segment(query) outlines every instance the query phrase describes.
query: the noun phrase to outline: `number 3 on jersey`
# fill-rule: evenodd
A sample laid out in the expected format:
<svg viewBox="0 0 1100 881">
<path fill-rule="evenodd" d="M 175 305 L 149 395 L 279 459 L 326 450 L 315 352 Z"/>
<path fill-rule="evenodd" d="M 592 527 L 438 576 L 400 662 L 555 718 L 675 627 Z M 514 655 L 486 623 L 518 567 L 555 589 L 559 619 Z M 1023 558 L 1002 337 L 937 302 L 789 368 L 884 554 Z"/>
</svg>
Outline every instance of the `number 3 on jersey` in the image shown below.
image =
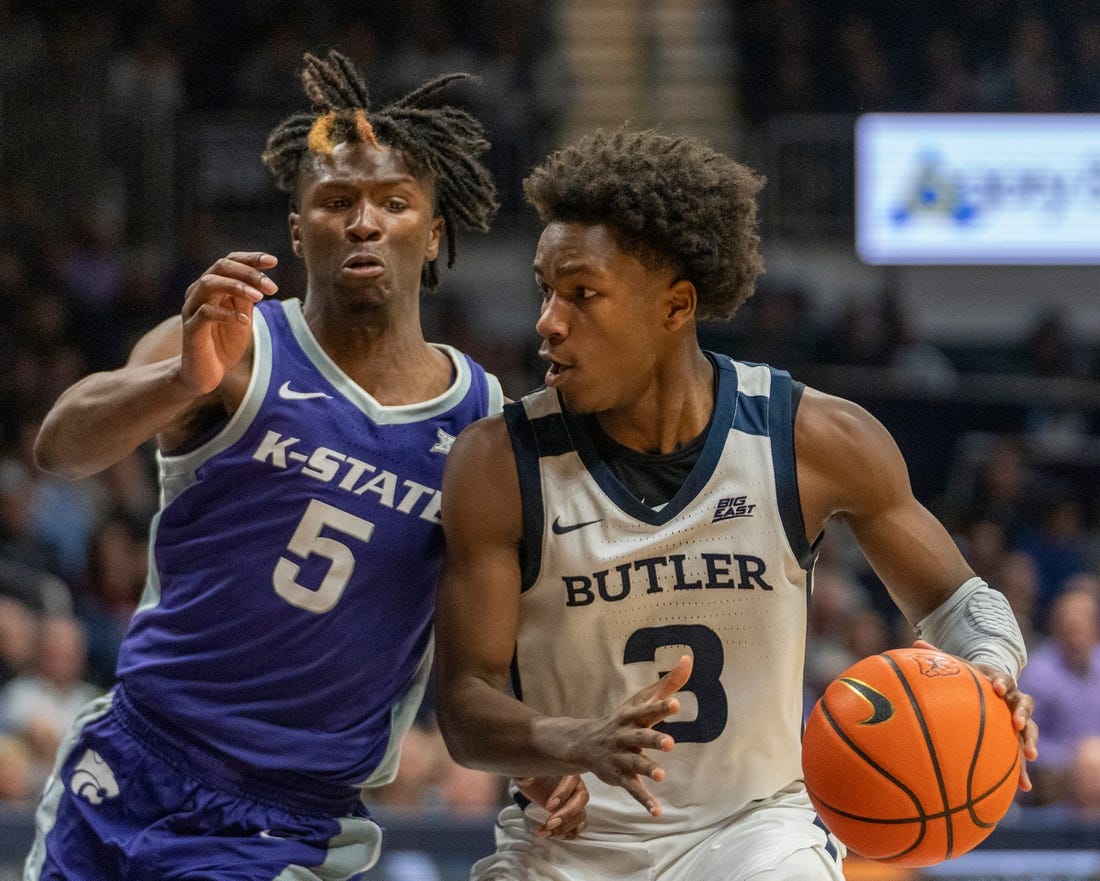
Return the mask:
<svg viewBox="0 0 1100 881">
<path fill-rule="evenodd" d="M 624 663 L 653 662 L 658 649 L 667 646 L 688 646 L 694 655 L 692 673 L 682 691 L 691 692 L 696 696 L 698 706 L 697 717 L 691 721 L 664 721 L 653 725 L 654 730 L 669 734 L 678 742 L 706 743 L 716 739 L 724 730 L 728 715 L 728 702 L 720 678 L 724 662 L 723 643 L 714 631 L 704 625 L 668 625 L 641 629 L 630 635 L 624 651 Z"/>
<path fill-rule="evenodd" d="M 272 575 L 275 592 L 290 604 L 318 614 L 326 612 L 337 603 L 352 575 L 356 561 L 352 550 L 341 541 L 320 535 L 323 529 L 328 528 L 365 542 L 370 540 L 374 528 L 374 524 L 315 499 L 309 504 L 287 546 L 287 550 L 303 560 L 313 554 L 329 559 L 330 565 L 319 587 L 312 589 L 297 583 L 300 565 L 284 557 L 280 557 Z"/>
</svg>

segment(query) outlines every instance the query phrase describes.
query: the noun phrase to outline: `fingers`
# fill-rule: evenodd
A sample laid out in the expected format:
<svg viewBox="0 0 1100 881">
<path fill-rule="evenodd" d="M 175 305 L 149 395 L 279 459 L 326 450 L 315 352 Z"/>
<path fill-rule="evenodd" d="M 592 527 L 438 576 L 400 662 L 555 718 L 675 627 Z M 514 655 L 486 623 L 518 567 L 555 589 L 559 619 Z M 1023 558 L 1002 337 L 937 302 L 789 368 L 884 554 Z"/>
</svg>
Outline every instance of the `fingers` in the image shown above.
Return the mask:
<svg viewBox="0 0 1100 881">
<path fill-rule="evenodd" d="M 693 667 L 693 657 L 683 654 L 674 668 L 663 675 L 657 682 L 638 691 L 624 706 L 627 710 L 627 714 L 634 723 L 646 727 L 650 727 L 667 717 L 679 713 L 680 701 L 670 696 L 682 690 L 690 678 Z M 654 743 L 648 747 L 663 749 L 671 748 L 671 743 L 667 746 Z"/>
<path fill-rule="evenodd" d="M 277 260 L 276 256 L 261 252 L 233 252 L 217 261 L 198 279 L 187 290 L 183 313 L 185 319 L 200 314 L 209 320 L 233 320 L 242 315 L 254 304 L 278 291 L 278 286 L 263 270 L 276 266 Z"/>
<path fill-rule="evenodd" d="M 1034 709 L 1034 700 L 1030 695 L 1020 690 L 1014 678 L 1003 671 L 984 665 L 978 665 L 980 670 L 989 678 L 994 692 L 1004 700 L 1009 708 L 1014 729 L 1018 732 L 1023 760 L 1020 767 L 1019 786 L 1022 791 L 1031 791 L 1032 785 L 1027 769 L 1027 762 L 1037 760 L 1039 729 L 1032 717 Z"/>
<path fill-rule="evenodd" d="M 693 655 L 682 655 L 675 667 L 661 678 L 658 683 L 659 689 L 657 697 L 666 697 L 680 691 L 689 680 L 693 667 Z"/>
<path fill-rule="evenodd" d="M 548 800 L 546 806 L 551 813 L 547 820 L 535 830 L 535 836 L 571 840 L 579 836 L 587 826 L 587 815 L 586 808 L 589 798 L 588 790 L 579 775 L 567 775 L 560 778 Z"/>
<path fill-rule="evenodd" d="M 661 807 L 659 801 L 650 793 L 641 777 L 636 777 L 625 782 L 623 786 L 630 794 L 633 798 L 641 804 L 652 817 L 659 817 L 661 813 Z"/>
</svg>

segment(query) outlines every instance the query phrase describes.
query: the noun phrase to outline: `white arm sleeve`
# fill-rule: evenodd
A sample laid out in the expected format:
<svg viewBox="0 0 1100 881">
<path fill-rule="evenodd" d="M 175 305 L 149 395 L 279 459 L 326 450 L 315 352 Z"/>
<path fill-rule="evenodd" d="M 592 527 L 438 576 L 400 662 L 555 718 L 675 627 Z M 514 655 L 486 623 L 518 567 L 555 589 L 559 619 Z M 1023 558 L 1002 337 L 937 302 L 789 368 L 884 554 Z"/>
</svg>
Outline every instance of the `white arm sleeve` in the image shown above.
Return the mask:
<svg viewBox="0 0 1100 881">
<path fill-rule="evenodd" d="M 960 586 L 947 600 L 917 624 L 917 631 L 920 637 L 942 650 L 971 662 L 987 664 L 1008 673 L 1017 679 L 1027 660 L 1027 654 L 1021 631 L 1012 610 L 1003 594 L 990 588 L 981 578 L 973 577 Z"/>
</svg>

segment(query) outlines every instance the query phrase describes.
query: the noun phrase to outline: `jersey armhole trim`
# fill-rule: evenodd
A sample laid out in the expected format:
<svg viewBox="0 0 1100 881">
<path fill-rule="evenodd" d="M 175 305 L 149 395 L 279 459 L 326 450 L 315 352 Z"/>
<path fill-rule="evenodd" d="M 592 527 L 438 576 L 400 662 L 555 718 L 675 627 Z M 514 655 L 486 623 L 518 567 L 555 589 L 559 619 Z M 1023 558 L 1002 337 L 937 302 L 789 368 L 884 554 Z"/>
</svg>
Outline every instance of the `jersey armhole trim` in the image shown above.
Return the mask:
<svg viewBox="0 0 1100 881">
<path fill-rule="evenodd" d="M 812 567 L 816 552 L 807 539 L 798 486 L 794 439 L 794 418 L 802 387 L 794 382 L 786 371 L 772 369 L 768 414 L 773 466 L 778 506 L 788 543 L 800 566 L 807 571 Z"/>
<path fill-rule="evenodd" d="M 538 448 L 533 427 L 521 401 L 505 405 L 502 410 L 513 450 L 519 485 L 522 511 L 521 578 L 520 592 L 526 591 L 536 582 L 541 565 L 541 555 L 544 521 Z"/>
<path fill-rule="evenodd" d="M 168 497 L 162 492 L 161 507 L 177 495 L 183 484 L 190 483 L 197 469 L 215 454 L 229 448 L 243 436 L 258 412 L 266 396 L 272 368 L 272 345 L 269 327 L 261 310 L 253 309 L 253 344 L 251 373 L 246 391 L 239 407 L 217 434 L 198 447 L 180 455 L 167 455 L 157 452 L 155 457 L 164 488 L 177 487 Z"/>
</svg>

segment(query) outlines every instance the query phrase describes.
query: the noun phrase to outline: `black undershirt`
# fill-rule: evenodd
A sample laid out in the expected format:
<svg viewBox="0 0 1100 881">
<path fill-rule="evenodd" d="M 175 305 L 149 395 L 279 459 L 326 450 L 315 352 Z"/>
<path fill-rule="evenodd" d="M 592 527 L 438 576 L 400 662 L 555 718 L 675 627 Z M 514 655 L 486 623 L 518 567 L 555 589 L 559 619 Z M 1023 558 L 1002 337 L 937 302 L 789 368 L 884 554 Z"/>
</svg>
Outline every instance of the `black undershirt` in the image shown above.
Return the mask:
<svg viewBox="0 0 1100 881">
<path fill-rule="evenodd" d="M 687 444 L 667 454 L 642 452 L 623 446 L 603 432 L 594 417 L 587 417 L 587 428 L 599 453 L 621 484 L 643 503 L 652 508 L 657 509 L 669 501 L 681 487 L 697 461 L 705 444 L 709 423 L 702 433 Z"/>
<path fill-rule="evenodd" d="M 610 437 L 602 430 L 594 416 L 586 416 L 583 421 L 601 458 L 610 468 L 620 483 L 644 504 L 657 510 L 671 499 L 683 484 L 698 460 L 704 447 L 710 426 L 710 421 L 701 433 L 687 444 L 667 454 L 641 452 L 622 445 Z M 804 385 L 797 381 L 792 383 L 791 421 L 793 426 Z"/>
</svg>

